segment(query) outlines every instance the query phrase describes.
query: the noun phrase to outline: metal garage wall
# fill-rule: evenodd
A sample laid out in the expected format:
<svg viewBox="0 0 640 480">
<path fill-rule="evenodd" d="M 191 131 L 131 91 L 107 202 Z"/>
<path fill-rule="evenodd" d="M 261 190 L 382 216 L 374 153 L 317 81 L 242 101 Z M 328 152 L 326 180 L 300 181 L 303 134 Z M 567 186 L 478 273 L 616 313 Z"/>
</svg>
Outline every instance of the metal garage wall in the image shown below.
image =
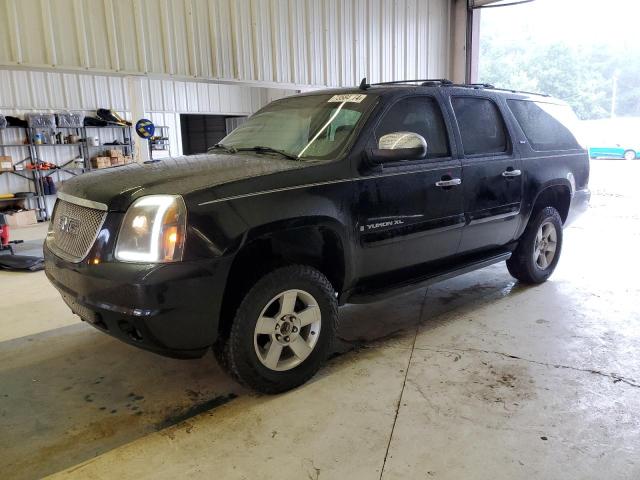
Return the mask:
<svg viewBox="0 0 640 480">
<path fill-rule="evenodd" d="M 354 85 L 366 74 L 373 82 L 403 78 L 441 77 L 449 75 L 450 25 L 450 0 L 0 0 L 0 64 L 71 70 L 75 69 L 120 73 L 168 75 L 187 78 L 215 79 L 242 82 L 264 82 L 293 85 Z"/>
<path fill-rule="evenodd" d="M 129 105 L 125 78 L 116 76 L 9 70 L 0 70 L 0 113 L 22 117 L 24 113 L 32 111 L 49 112 L 65 110 L 81 111 L 94 115 L 97 108 L 111 108 L 127 118 Z M 155 124 L 170 126 L 171 155 L 182 155 L 180 113 L 203 113 L 249 115 L 270 101 L 292 93 L 291 91 L 242 86 L 168 80 L 145 79 L 143 83 L 144 103 L 147 114 Z M 0 193 L 29 190 L 27 182 L 14 175 L 4 173 L 0 178 Z M 59 148 L 43 149 L 44 160 L 59 163 L 69 157 L 69 152 Z M 0 154 L 10 155 L 16 159 L 22 159 L 27 154 L 25 149 L 8 147 L 0 150 Z M 13 130 L 7 130 L 2 133 L 7 138 L 13 134 L 15 143 L 23 143 L 16 135 L 24 135 Z M 55 173 L 54 181 L 64 180 L 68 175 L 64 173 Z M 100 141 L 112 141 L 111 137 Z"/>
</svg>

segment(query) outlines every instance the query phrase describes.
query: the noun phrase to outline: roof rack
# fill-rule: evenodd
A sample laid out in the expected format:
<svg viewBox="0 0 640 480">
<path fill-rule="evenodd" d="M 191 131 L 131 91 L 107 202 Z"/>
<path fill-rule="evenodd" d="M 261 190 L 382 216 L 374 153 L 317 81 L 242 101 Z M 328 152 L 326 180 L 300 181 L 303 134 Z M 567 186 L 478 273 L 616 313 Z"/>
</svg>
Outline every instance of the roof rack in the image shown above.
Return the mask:
<svg viewBox="0 0 640 480">
<path fill-rule="evenodd" d="M 362 90 L 366 90 L 372 86 L 389 85 L 402 84 L 415 83 L 419 83 L 423 86 L 446 85 L 451 85 L 454 83 L 447 79 L 415 79 L 403 80 L 391 81 L 374 83 L 368 84 L 365 76 L 360 83 L 359 88 Z"/>
<path fill-rule="evenodd" d="M 515 89 L 503 88 L 498 88 L 491 84 L 485 83 L 471 83 L 469 84 L 452 84 L 448 86 L 467 88 L 481 89 L 484 88 L 499 91 L 532 95 L 547 97 L 551 95 L 543 93 L 524 91 Z"/>
<path fill-rule="evenodd" d="M 494 85 L 486 83 L 471 83 L 467 84 L 460 85 L 463 86 L 479 87 L 483 88 L 496 89 L 496 87 Z"/>
<path fill-rule="evenodd" d="M 491 87 L 493 90 L 502 91 L 513 93 L 518 93 L 523 94 L 540 96 L 547 97 L 551 97 L 551 95 L 549 94 L 537 92 L 533 92 L 520 90 L 504 88 Z"/>
<path fill-rule="evenodd" d="M 523 91 L 514 89 L 496 88 L 493 84 L 485 83 L 475 83 L 461 84 L 455 83 L 447 79 L 426 79 L 402 80 L 374 83 L 368 84 L 365 76 L 360 83 L 359 89 L 366 90 L 372 86 L 387 85 L 418 83 L 422 86 L 442 86 L 481 89 L 485 88 L 500 91 L 550 97 L 549 94 L 535 92 Z"/>
</svg>

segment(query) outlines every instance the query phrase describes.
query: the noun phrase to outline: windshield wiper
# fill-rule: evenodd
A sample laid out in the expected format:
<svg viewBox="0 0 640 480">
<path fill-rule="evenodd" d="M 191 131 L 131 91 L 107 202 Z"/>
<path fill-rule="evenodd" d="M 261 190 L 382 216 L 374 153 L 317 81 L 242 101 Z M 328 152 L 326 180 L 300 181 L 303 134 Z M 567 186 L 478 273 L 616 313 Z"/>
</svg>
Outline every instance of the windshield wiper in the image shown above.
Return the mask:
<svg viewBox="0 0 640 480">
<path fill-rule="evenodd" d="M 231 147 L 221 144 L 222 143 L 218 143 L 211 147 L 210 146 L 209 150 L 216 149 L 222 149 L 229 153 L 236 153 L 237 151 L 238 150 L 233 147 Z"/>
<path fill-rule="evenodd" d="M 270 147 L 266 146 L 252 146 L 254 147 L 238 148 L 237 147 L 236 151 L 253 151 L 259 153 L 275 153 L 285 157 L 289 159 L 299 161 L 299 157 L 298 157 L 287 152 Z"/>
</svg>

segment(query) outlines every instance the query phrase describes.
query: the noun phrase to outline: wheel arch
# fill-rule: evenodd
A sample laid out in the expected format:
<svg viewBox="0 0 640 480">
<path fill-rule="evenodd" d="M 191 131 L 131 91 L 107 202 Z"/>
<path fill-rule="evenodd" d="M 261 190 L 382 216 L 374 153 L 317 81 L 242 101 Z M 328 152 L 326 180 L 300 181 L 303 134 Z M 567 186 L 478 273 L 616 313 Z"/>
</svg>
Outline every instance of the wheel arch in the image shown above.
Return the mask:
<svg viewBox="0 0 640 480">
<path fill-rule="evenodd" d="M 573 191 L 573 188 L 569 181 L 551 183 L 546 185 L 540 189 L 533 202 L 529 219 L 534 218 L 539 211 L 548 206 L 554 207 L 558 211 L 564 225 L 566 221 L 569 213 Z"/>
<path fill-rule="evenodd" d="M 344 289 L 350 273 L 345 250 L 347 244 L 344 227 L 334 219 L 322 217 L 308 217 L 301 219 L 278 221 L 253 228 L 245 234 L 244 240 L 235 254 L 229 272 L 224 291 L 218 330 L 221 335 L 227 335 L 236 310 L 245 294 L 260 277 L 276 268 L 288 265 L 299 264 L 310 265 L 324 274 L 338 293 Z"/>
</svg>

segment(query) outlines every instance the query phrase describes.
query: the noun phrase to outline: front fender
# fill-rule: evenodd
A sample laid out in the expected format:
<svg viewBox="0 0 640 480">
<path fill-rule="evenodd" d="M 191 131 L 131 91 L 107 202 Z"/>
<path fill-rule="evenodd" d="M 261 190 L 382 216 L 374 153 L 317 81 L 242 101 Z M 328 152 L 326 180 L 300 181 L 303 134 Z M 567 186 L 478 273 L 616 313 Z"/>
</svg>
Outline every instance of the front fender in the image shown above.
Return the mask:
<svg viewBox="0 0 640 480">
<path fill-rule="evenodd" d="M 306 249 L 313 249 L 312 241 L 317 237 L 316 233 L 324 234 L 329 232 L 339 243 L 338 247 L 342 252 L 342 258 L 326 259 L 327 261 L 342 262 L 344 269 L 344 284 L 350 285 L 354 277 L 354 271 L 352 241 L 349 235 L 348 226 L 333 217 L 318 215 L 283 219 L 251 227 L 243 237 L 243 241 L 237 249 L 240 250 L 255 242 L 262 240 L 268 240 L 291 249 L 295 248 L 299 252 Z M 296 252 L 287 252 L 295 256 Z"/>
</svg>

